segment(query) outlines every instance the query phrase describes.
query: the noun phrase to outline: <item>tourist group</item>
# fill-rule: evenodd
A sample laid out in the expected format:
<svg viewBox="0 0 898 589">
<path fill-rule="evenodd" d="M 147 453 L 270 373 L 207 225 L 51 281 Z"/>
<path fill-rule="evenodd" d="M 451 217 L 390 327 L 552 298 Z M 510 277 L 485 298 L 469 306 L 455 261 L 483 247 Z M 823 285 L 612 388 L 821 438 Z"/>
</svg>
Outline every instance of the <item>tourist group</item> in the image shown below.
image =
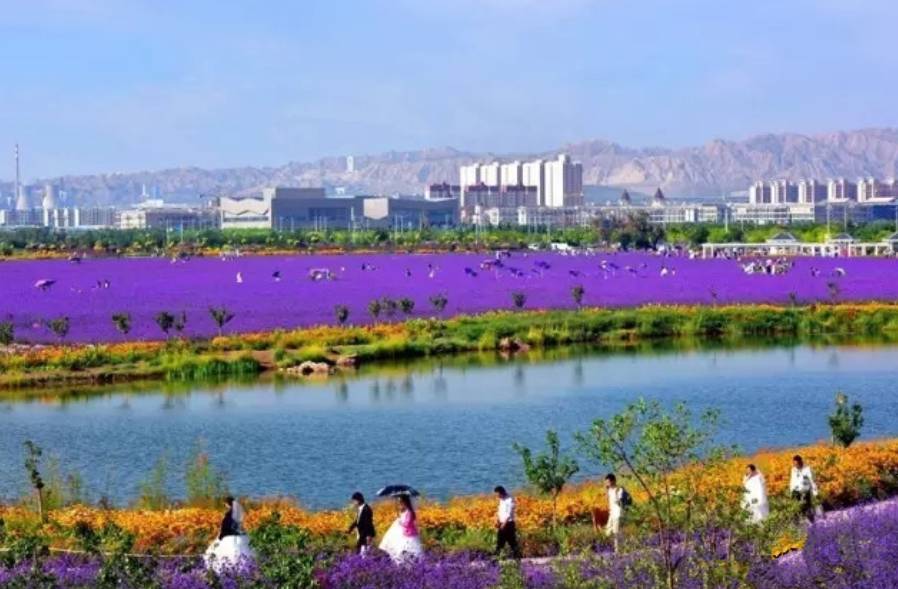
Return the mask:
<svg viewBox="0 0 898 589">
<path fill-rule="evenodd" d="M 397 516 L 376 547 L 398 564 L 413 560 L 423 555 L 424 550 L 417 524 L 413 498 L 419 493 L 407 485 L 392 485 L 380 490 L 378 496 L 395 498 L 397 507 Z M 243 524 L 245 512 L 236 498 L 229 496 L 225 500 L 227 510 L 222 520 L 218 537 L 207 550 L 205 556 L 207 566 L 218 571 L 243 561 L 250 561 L 255 558 Z M 494 524 L 496 529 L 495 557 L 501 557 L 507 548 L 515 559 L 521 558 L 516 525 L 516 506 L 514 497 L 501 485 L 494 488 L 498 503 Z M 602 525 L 605 535 L 613 542 L 614 550 L 618 550 L 625 514 L 634 501 L 628 491 L 618 484 L 616 474 L 610 473 L 603 478 L 608 504 L 607 519 Z M 792 461 L 789 486 L 791 497 L 798 504 L 801 514 L 812 523 L 817 515 L 813 500 L 819 492 L 811 468 L 805 464 L 802 456 L 796 455 Z M 760 523 L 770 515 L 765 477 L 754 464 L 748 464 L 743 481 L 743 508 L 747 511 L 752 522 Z M 374 549 L 377 536 L 372 509 L 361 492 L 356 492 L 351 495 L 355 515 L 346 532 L 356 534 L 356 552 L 363 556 Z M 594 517 L 594 524 L 599 527 L 598 517 Z"/>
</svg>

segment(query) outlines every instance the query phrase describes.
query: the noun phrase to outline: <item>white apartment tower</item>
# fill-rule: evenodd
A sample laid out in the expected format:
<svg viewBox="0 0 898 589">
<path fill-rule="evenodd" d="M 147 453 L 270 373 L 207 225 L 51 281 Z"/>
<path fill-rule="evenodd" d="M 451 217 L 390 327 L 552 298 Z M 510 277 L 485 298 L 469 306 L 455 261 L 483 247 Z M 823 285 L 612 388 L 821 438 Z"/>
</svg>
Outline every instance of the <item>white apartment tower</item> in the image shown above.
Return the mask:
<svg viewBox="0 0 898 589">
<path fill-rule="evenodd" d="M 500 166 L 499 162 L 493 162 L 488 164 L 484 164 L 480 166 L 480 180 L 482 184 L 491 187 L 500 187 Z"/>
<path fill-rule="evenodd" d="M 857 200 L 858 194 L 858 189 L 856 184 L 843 178 L 838 178 L 834 179 L 830 179 L 827 184 L 827 201 L 836 201 Z"/>
<path fill-rule="evenodd" d="M 522 167 L 522 181 L 524 186 L 536 187 L 537 191 L 537 200 L 538 206 L 545 206 L 545 169 L 543 160 L 536 160 L 536 161 L 524 163 Z"/>
<path fill-rule="evenodd" d="M 814 204 L 826 200 L 827 197 L 828 187 L 814 179 L 804 179 L 798 182 L 798 202 L 801 204 Z"/>
<path fill-rule="evenodd" d="M 568 154 L 560 154 L 557 160 L 545 162 L 545 206 L 553 207 L 576 206 L 582 205 L 583 195 L 582 172 L 582 163 L 572 163 Z"/>
<path fill-rule="evenodd" d="M 459 172 L 461 195 L 461 207 L 468 206 L 466 195 L 468 187 L 483 186 L 501 192 L 509 187 L 526 187 L 534 189 L 537 206 L 552 207 L 578 206 L 583 204 L 582 164 L 572 161 L 568 155 L 562 153 L 556 160 L 538 160 L 522 163 L 518 161 L 502 164 L 495 162 L 487 164 L 473 164 L 460 167 Z"/>
<path fill-rule="evenodd" d="M 500 168 L 500 181 L 502 186 L 519 186 L 524 185 L 523 178 L 523 167 L 520 161 L 513 161 L 513 162 L 502 164 Z"/>
<path fill-rule="evenodd" d="M 796 186 L 792 183 L 784 179 L 771 181 L 769 184 L 770 188 L 770 196 L 772 204 L 779 204 L 794 203 L 798 201 L 798 191 Z"/>
<path fill-rule="evenodd" d="M 757 180 L 749 189 L 749 200 L 750 204 L 765 204 L 771 202 L 771 195 L 770 186 L 761 180 Z"/>
</svg>

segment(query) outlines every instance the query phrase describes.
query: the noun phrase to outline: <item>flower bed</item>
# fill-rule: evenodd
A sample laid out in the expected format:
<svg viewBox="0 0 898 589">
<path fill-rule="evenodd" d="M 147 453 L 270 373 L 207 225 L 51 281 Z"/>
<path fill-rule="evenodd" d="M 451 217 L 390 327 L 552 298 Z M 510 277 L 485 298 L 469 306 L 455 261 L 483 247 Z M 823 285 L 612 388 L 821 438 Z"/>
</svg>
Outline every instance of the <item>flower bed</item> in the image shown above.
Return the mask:
<svg viewBox="0 0 898 589">
<path fill-rule="evenodd" d="M 715 492 L 738 486 L 747 461 L 754 462 L 766 476 L 770 495 L 786 495 L 792 455 L 799 451 L 815 472 L 823 499 L 830 508 L 852 505 L 863 501 L 898 493 L 898 439 L 858 443 L 845 450 L 822 444 L 802 448 L 764 452 L 731 460 L 723 470 L 703 477 L 701 481 Z M 72 547 L 71 538 L 64 532 L 85 521 L 97 529 L 109 521 L 136 535 L 136 550 L 180 554 L 202 552 L 215 533 L 221 516 L 218 510 L 189 508 L 155 511 L 128 509 L 105 510 L 97 507 L 77 506 L 54 511 L 44 529 L 57 547 Z M 419 520 L 425 540 L 432 547 L 450 548 L 466 533 L 489 537 L 495 511 L 495 499 L 491 496 L 457 497 L 445 503 L 423 502 L 419 507 Z M 308 511 L 289 501 L 247 501 L 248 511 L 247 525 L 251 529 L 277 511 L 283 522 L 308 529 L 313 535 L 343 545 L 349 541 L 344 533 L 352 514 L 340 511 Z M 559 519 L 566 525 L 589 524 L 596 509 L 600 518 L 606 503 L 604 490 L 599 482 L 590 481 L 572 487 L 560 496 L 558 506 Z M 551 520 L 551 500 L 522 492 L 518 497 L 518 524 L 523 534 L 525 548 L 529 554 L 542 554 L 546 548 L 540 544 L 540 535 Z M 35 520 L 34 513 L 19 506 L 0 507 L 0 514 L 9 528 L 22 527 Z M 384 532 L 394 516 L 392 504 L 377 504 L 374 509 L 377 528 Z M 635 486 L 629 485 L 636 501 L 643 499 Z"/>
</svg>

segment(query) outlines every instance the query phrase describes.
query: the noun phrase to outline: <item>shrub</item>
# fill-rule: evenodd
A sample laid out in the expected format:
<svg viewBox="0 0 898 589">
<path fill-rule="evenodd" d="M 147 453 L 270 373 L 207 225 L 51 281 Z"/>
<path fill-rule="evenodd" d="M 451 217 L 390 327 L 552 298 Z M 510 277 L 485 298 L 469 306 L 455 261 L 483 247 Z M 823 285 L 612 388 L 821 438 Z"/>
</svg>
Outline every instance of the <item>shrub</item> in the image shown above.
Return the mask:
<svg viewBox="0 0 898 589">
<path fill-rule="evenodd" d="M 194 450 L 193 455 L 187 465 L 185 476 L 187 502 L 191 505 L 203 507 L 213 507 L 219 505 L 227 494 L 227 486 L 224 474 L 220 472 L 211 464 L 209 457 L 202 444 L 198 443 Z"/>
<path fill-rule="evenodd" d="M 172 503 L 167 493 L 168 464 L 164 454 L 157 461 L 147 478 L 139 486 L 139 493 L 138 506 L 145 509 L 149 509 L 158 510 L 168 508 Z"/>
<path fill-rule="evenodd" d="M 0 345 L 8 346 L 15 341 L 15 329 L 12 321 L 4 321 L 0 323 Z"/>
<path fill-rule="evenodd" d="M 334 308 L 335 317 L 340 325 L 344 325 L 348 319 L 350 315 L 350 310 L 346 305 L 338 304 Z"/>
<path fill-rule="evenodd" d="M 829 416 L 828 420 L 832 435 L 833 442 L 839 444 L 843 447 L 847 448 L 860 436 L 860 432 L 864 422 L 863 414 L 863 410 L 860 404 L 855 403 L 849 406 L 848 401 L 848 396 L 840 392 L 836 396 L 836 407 L 833 413 Z"/>
<path fill-rule="evenodd" d="M 437 294 L 430 297 L 429 300 L 434 310 L 438 313 L 442 313 L 446 307 L 448 303 L 448 298 L 443 294 Z"/>
</svg>

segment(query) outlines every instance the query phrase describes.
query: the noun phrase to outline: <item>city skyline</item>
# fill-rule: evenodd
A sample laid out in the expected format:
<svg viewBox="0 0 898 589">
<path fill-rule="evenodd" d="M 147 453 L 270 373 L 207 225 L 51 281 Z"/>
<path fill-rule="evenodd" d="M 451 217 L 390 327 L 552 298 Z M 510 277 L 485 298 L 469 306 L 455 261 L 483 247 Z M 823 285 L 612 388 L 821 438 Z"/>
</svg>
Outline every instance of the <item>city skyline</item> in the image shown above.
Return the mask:
<svg viewBox="0 0 898 589">
<path fill-rule="evenodd" d="M 0 17 L 0 37 L 9 59 L 8 85 L 0 104 L 0 145 L 23 145 L 23 179 L 188 166 L 215 168 L 315 160 L 323 156 L 374 153 L 451 145 L 465 151 L 507 153 L 548 151 L 581 139 L 600 138 L 626 145 L 677 147 L 701 144 L 717 137 L 738 139 L 768 132 L 820 133 L 840 129 L 898 125 L 888 99 L 891 74 L 898 62 L 887 42 L 898 6 L 884 1 L 764 3 L 724 7 L 703 0 L 670 6 L 652 0 L 631 8 L 600 1 L 497 0 L 423 3 L 364 1 L 326 6 L 270 2 L 263 10 L 199 2 L 184 6 L 166 3 L 42 0 L 6 10 Z M 876 91 L 864 92 L 863 79 L 875 82 Z"/>
</svg>

